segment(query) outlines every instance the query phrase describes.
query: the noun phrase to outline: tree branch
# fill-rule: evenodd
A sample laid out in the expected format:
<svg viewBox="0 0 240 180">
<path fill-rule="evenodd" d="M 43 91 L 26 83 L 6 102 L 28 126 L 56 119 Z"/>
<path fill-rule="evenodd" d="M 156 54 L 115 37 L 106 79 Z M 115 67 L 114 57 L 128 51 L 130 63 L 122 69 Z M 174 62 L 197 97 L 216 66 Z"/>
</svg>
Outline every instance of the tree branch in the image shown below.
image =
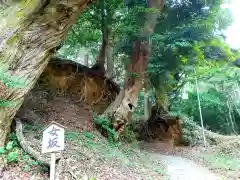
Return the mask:
<svg viewBox="0 0 240 180">
<path fill-rule="evenodd" d="M 45 165 L 50 166 L 50 158 L 46 156 L 42 156 L 41 153 L 35 150 L 27 144 L 27 143 L 24 137 L 22 128 L 22 124 L 20 120 L 21 119 L 15 118 L 16 122 L 16 135 L 20 145 L 23 149 L 25 151 L 36 159 L 36 160 Z M 59 160 L 60 159 L 59 155 L 57 158 L 56 156 L 56 160 Z"/>
</svg>

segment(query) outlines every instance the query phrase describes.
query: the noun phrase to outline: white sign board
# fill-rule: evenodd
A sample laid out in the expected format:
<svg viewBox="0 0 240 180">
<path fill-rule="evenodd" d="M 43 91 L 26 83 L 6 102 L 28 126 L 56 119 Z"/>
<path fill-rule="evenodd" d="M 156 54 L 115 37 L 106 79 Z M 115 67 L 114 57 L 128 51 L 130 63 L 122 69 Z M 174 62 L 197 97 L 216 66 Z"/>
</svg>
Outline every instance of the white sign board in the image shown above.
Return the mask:
<svg viewBox="0 0 240 180">
<path fill-rule="evenodd" d="M 64 150 L 64 128 L 54 123 L 51 123 L 49 127 L 46 128 L 43 132 L 42 150 L 42 153 L 56 152 L 59 151 Z"/>
</svg>

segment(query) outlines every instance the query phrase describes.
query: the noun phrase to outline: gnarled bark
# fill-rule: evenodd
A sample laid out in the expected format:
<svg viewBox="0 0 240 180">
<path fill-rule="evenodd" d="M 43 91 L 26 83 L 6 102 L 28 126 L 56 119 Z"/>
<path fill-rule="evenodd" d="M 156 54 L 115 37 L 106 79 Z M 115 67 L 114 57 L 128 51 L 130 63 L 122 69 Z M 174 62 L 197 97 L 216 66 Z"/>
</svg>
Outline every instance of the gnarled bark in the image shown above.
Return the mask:
<svg viewBox="0 0 240 180">
<path fill-rule="evenodd" d="M 143 86 L 143 83 L 145 75 L 145 71 L 147 67 L 148 63 L 148 58 L 150 53 L 151 45 L 149 37 L 153 32 L 155 28 L 157 21 L 157 12 L 145 12 L 146 19 L 140 33 L 141 38 L 148 40 L 141 40 L 140 38 L 133 43 L 133 52 L 131 62 L 128 66 L 128 72 L 123 91 L 119 96 L 123 96 L 115 99 L 117 100 L 114 103 L 115 109 L 112 109 L 113 128 L 120 133 L 124 130 L 124 126 L 131 117 L 133 112 L 137 105 L 138 95 Z M 148 8 L 154 8 L 161 9 L 163 6 L 163 0 L 148 0 Z"/>
<path fill-rule="evenodd" d="M 3 17 L 5 23 L 1 23 L 0 34 L 0 67 L 5 66 L 7 67 L 6 71 L 9 75 L 20 78 L 24 81 L 24 88 L 8 87 L 2 90 L 0 99 L 3 100 L 10 101 L 15 104 L 5 107 L 0 107 L 0 146 L 4 146 L 5 139 L 13 118 L 24 100 L 24 97 L 33 86 L 46 66 L 50 56 L 54 53 L 54 49 L 59 45 L 61 40 L 64 36 L 69 28 L 75 21 L 77 17 L 85 8 L 89 4 L 89 0 L 74 0 L 64 1 L 42 0 L 32 0 L 30 1 L 14 3 L 5 10 L 11 12 L 5 17 Z"/>
<path fill-rule="evenodd" d="M 131 117 L 134 110 L 137 107 L 138 95 L 143 86 L 144 80 L 145 70 L 147 66 L 148 57 L 149 51 L 149 43 L 147 42 L 143 42 L 139 40 L 140 41 L 136 41 L 133 45 L 133 52 L 132 61 L 128 68 L 128 78 L 125 82 L 124 92 L 124 96 L 119 106 L 115 109 L 114 114 L 114 119 L 113 128 L 119 132 L 120 134 L 123 130 L 124 126 Z"/>
</svg>

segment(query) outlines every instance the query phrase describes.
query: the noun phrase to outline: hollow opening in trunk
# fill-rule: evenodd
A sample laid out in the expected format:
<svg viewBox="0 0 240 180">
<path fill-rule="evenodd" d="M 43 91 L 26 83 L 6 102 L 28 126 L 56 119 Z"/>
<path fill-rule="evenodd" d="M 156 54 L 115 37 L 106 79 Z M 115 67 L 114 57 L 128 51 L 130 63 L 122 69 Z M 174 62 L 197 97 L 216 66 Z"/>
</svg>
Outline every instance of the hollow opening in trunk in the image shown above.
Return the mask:
<svg viewBox="0 0 240 180">
<path fill-rule="evenodd" d="M 134 106 L 130 103 L 128 103 L 128 106 L 131 111 L 132 111 Z"/>
</svg>

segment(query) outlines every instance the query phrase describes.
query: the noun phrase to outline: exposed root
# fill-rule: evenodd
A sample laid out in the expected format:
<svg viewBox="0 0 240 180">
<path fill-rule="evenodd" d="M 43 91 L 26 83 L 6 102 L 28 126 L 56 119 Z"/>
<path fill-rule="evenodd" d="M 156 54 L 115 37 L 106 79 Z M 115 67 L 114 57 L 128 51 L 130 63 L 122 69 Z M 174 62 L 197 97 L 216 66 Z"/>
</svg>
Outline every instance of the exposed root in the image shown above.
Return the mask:
<svg viewBox="0 0 240 180">
<path fill-rule="evenodd" d="M 179 144 L 181 139 L 181 131 L 180 120 L 178 117 L 169 115 L 170 114 L 162 114 L 158 112 L 155 112 L 152 108 L 152 112 L 150 118 L 145 122 L 141 124 L 140 125 L 140 139 L 144 140 L 148 140 L 150 139 L 155 140 L 170 141 L 174 143 L 175 144 Z"/>
<path fill-rule="evenodd" d="M 36 160 L 40 162 L 40 163 L 49 167 L 50 167 L 50 157 L 42 156 L 41 153 L 40 153 L 29 146 L 24 137 L 23 132 L 22 124 L 20 120 L 21 119 L 15 118 L 16 124 L 16 135 L 20 145 L 23 149 L 26 152 L 30 155 Z M 56 179 L 58 180 L 62 180 L 66 179 L 67 180 L 71 179 L 75 180 L 79 179 L 80 176 L 76 169 L 77 168 L 72 165 L 68 163 L 69 159 L 63 156 L 56 156 L 56 161 L 58 162 L 56 165 Z"/>
<path fill-rule="evenodd" d="M 33 159 L 35 159 L 41 163 L 45 165 L 50 166 L 50 158 L 45 156 L 42 156 L 41 153 L 38 152 L 31 147 L 29 146 L 24 137 L 22 128 L 22 124 L 20 120 L 20 119 L 15 118 L 16 122 L 16 135 L 20 145 L 23 149 L 23 150 L 29 154 L 35 158 Z M 56 160 L 58 160 L 61 158 L 58 156 L 57 155 Z"/>
<path fill-rule="evenodd" d="M 113 102 L 120 90 L 119 86 L 116 83 L 102 75 L 101 71 L 95 67 L 90 68 L 82 65 L 76 62 L 66 59 L 62 59 L 55 57 L 50 60 L 50 61 L 47 67 L 39 78 L 38 83 L 39 86 L 44 86 L 47 88 L 54 89 L 61 92 L 61 95 L 65 93 L 71 96 L 75 103 L 80 104 L 87 104 L 92 107 L 101 115 L 105 109 L 109 104 Z M 103 105 L 104 107 L 99 109 L 99 106 Z"/>
</svg>

